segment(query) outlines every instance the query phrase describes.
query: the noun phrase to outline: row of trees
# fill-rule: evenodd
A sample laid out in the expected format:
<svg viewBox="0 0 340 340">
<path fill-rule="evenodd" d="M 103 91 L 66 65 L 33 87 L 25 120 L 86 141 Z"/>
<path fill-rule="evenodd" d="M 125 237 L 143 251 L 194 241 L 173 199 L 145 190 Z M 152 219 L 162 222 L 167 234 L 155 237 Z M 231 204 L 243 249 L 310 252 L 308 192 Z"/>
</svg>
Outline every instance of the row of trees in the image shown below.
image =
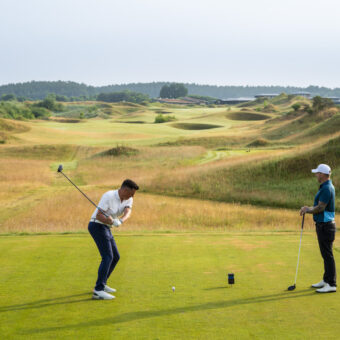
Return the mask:
<svg viewBox="0 0 340 340">
<path fill-rule="evenodd" d="M 62 95 L 58 95 L 51 93 L 46 96 L 53 96 L 56 101 L 61 102 L 72 102 L 76 101 L 95 100 L 97 96 L 93 96 L 93 98 L 89 98 L 84 96 L 78 97 L 69 97 Z M 22 102 L 32 100 L 31 98 L 21 96 L 17 96 L 13 94 L 3 94 L 0 98 L 1 101 L 15 101 Z"/>
<path fill-rule="evenodd" d="M 50 93 L 54 93 L 59 96 L 63 96 L 70 99 L 75 98 L 81 99 L 94 100 L 98 94 L 103 93 L 121 92 L 128 91 L 141 93 L 147 95 L 151 98 L 157 98 L 160 94 L 161 89 L 165 86 L 169 87 L 173 84 L 169 82 L 135 83 L 103 86 L 99 87 L 89 86 L 85 84 L 81 84 L 74 82 L 57 81 L 53 82 L 41 81 L 34 81 L 30 82 L 4 85 L 0 86 L 0 97 L 3 95 L 13 94 L 17 97 L 21 97 L 33 100 L 42 100 Z M 340 88 L 331 89 L 325 87 L 311 86 L 303 88 L 299 87 L 267 86 L 226 86 L 204 85 L 183 83 L 182 85 L 187 89 L 189 94 L 193 94 L 203 96 L 208 96 L 222 99 L 240 97 L 251 97 L 260 93 L 283 93 L 310 92 L 312 96 L 319 95 L 323 97 L 333 96 L 340 97 Z"/>
<path fill-rule="evenodd" d="M 126 102 L 139 103 L 146 102 L 150 100 L 149 96 L 141 93 L 129 91 L 124 91 L 120 92 L 102 93 L 100 93 L 97 97 L 97 101 L 110 102 L 121 102 L 125 101 Z"/>
</svg>

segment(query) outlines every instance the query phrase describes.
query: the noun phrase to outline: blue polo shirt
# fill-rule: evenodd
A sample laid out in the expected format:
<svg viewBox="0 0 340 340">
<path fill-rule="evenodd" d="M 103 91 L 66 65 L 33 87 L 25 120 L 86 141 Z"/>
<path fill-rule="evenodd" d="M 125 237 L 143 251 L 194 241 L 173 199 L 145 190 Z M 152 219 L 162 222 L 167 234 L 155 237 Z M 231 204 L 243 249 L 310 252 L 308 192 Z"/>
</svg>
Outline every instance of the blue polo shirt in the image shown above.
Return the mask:
<svg viewBox="0 0 340 340">
<path fill-rule="evenodd" d="M 321 184 L 318 192 L 315 197 L 314 204 L 314 206 L 318 205 L 319 201 L 328 204 L 323 212 L 317 214 L 313 214 L 313 218 L 315 222 L 326 222 L 333 221 L 335 217 L 335 190 L 331 180 L 328 180 Z"/>
</svg>

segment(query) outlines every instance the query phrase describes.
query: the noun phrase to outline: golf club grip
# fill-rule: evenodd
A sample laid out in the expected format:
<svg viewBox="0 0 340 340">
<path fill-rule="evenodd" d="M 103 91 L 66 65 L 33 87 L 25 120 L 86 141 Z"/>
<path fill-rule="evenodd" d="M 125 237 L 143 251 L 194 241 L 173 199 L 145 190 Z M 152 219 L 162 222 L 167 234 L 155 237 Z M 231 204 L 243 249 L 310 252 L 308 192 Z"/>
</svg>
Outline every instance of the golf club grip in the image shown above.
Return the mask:
<svg viewBox="0 0 340 340">
<path fill-rule="evenodd" d="M 302 220 L 302 224 L 301 229 L 303 229 L 304 225 L 305 214 L 303 214 Z"/>
</svg>

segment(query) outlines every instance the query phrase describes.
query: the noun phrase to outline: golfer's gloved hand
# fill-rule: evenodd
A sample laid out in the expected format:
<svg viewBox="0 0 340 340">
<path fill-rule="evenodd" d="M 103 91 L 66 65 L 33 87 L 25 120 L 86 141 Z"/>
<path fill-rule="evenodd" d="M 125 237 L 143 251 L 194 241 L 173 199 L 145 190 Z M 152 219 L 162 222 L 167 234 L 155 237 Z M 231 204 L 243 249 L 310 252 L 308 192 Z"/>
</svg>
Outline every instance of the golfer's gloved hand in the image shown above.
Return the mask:
<svg viewBox="0 0 340 340">
<path fill-rule="evenodd" d="M 112 225 L 116 227 L 119 227 L 122 223 L 121 219 L 116 218 L 112 220 L 114 221 L 113 222 Z"/>
</svg>

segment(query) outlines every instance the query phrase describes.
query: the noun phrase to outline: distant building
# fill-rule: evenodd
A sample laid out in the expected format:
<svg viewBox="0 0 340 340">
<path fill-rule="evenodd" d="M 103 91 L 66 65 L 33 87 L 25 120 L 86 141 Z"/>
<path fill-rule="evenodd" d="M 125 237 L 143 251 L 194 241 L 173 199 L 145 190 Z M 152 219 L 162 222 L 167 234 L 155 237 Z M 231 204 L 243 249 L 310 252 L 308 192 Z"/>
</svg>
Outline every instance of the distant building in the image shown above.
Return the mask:
<svg viewBox="0 0 340 340">
<path fill-rule="evenodd" d="M 311 94 L 308 92 L 297 92 L 295 93 L 291 93 L 291 95 L 297 96 L 301 96 L 309 99 L 311 98 Z"/>
<path fill-rule="evenodd" d="M 226 99 L 220 99 L 215 101 L 215 104 L 220 105 L 226 104 L 233 105 L 234 105 L 247 102 L 252 101 L 255 99 L 253 98 L 230 98 Z"/>
<path fill-rule="evenodd" d="M 340 105 L 340 97 L 324 97 L 331 100 L 332 100 L 334 104 L 339 105 Z"/>
<path fill-rule="evenodd" d="M 184 100 L 189 101 L 194 104 L 200 105 L 203 104 L 207 104 L 207 101 L 202 99 L 190 97 L 183 97 L 180 99 Z"/>
<path fill-rule="evenodd" d="M 269 99 L 274 98 L 280 95 L 278 94 L 260 94 L 253 96 L 257 99 L 260 98 L 264 98 Z"/>
</svg>

